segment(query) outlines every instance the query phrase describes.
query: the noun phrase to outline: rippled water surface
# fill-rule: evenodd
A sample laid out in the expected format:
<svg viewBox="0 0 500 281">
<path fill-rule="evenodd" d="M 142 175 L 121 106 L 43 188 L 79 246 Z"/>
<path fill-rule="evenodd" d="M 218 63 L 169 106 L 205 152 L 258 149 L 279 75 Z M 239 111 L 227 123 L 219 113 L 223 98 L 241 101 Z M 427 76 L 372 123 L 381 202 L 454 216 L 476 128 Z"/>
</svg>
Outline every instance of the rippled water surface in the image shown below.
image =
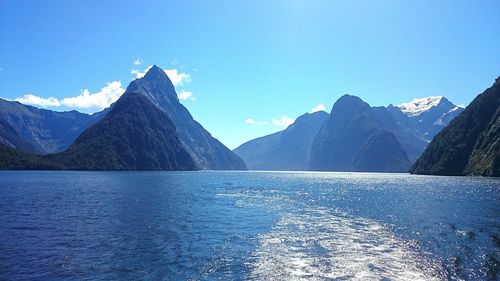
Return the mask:
<svg viewBox="0 0 500 281">
<path fill-rule="evenodd" d="M 400 174 L 233 172 L 202 172 L 0 172 L 0 280 L 138 280 L 297 280 L 301 279 L 322 280 L 498 280 L 500 276 L 500 180 L 484 178 L 429 177 Z"/>
</svg>

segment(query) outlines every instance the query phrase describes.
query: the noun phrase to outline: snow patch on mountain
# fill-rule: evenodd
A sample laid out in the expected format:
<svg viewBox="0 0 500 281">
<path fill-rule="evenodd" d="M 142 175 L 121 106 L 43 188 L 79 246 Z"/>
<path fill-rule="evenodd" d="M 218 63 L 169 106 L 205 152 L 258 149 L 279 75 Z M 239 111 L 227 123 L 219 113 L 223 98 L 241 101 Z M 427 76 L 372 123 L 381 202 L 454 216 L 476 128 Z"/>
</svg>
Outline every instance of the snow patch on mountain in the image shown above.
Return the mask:
<svg viewBox="0 0 500 281">
<path fill-rule="evenodd" d="M 464 110 L 464 107 L 458 106 L 456 106 L 452 108 L 452 109 L 445 113 L 433 123 L 433 125 L 444 126 L 445 126 L 461 112 Z"/>
<path fill-rule="evenodd" d="M 420 98 L 412 100 L 411 102 L 405 103 L 398 105 L 398 106 L 401 110 L 402 111 L 410 117 L 415 117 L 429 110 L 434 107 L 438 106 L 441 101 L 444 97 L 442 96 L 429 96 L 431 97 Z"/>
</svg>

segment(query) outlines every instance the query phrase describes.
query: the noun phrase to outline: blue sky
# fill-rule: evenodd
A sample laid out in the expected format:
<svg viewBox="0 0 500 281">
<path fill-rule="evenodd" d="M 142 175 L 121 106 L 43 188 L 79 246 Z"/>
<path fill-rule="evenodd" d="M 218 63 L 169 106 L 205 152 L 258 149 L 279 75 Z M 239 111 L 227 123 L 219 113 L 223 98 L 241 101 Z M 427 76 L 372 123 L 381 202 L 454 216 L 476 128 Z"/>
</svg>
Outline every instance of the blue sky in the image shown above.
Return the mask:
<svg viewBox="0 0 500 281">
<path fill-rule="evenodd" d="M 19 98 L 57 110 L 77 109 L 84 112 L 94 112 L 118 95 L 135 76 L 149 65 L 156 64 L 170 71 L 177 81 L 177 93 L 184 92 L 182 102 L 202 125 L 231 149 L 247 140 L 280 130 L 289 121 L 323 103 L 328 112 L 337 98 L 344 94 L 357 95 L 372 105 L 400 104 L 418 97 L 444 95 L 457 104 L 467 104 L 478 94 L 491 85 L 500 72 L 500 1 L 402 1 L 301 1 L 295 0 L 255 1 L 129 1 L 0 1 L 0 97 L 13 100 Z"/>
</svg>

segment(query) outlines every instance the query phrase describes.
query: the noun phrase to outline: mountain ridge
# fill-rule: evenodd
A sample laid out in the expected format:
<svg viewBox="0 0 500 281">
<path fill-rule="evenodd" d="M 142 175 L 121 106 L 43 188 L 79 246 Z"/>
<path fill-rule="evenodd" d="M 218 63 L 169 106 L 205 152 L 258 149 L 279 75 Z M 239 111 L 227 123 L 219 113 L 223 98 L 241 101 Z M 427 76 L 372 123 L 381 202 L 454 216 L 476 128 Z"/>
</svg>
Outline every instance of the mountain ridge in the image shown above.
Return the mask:
<svg viewBox="0 0 500 281">
<path fill-rule="evenodd" d="M 410 172 L 417 174 L 442 175 L 467 175 L 500 176 L 500 83 L 500 77 L 495 80 L 493 85 L 480 94 L 445 128 L 439 133 L 429 145 L 423 154 L 411 168 Z"/>
<path fill-rule="evenodd" d="M 8 126 L 11 133 L 17 135 L 17 142 L 10 142 L 6 141 L 1 142 L 11 148 L 20 148 L 25 151 L 44 154 L 58 152 L 65 150 L 77 138 L 80 133 L 103 117 L 105 113 L 101 112 L 90 115 L 73 110 L 60 112 L 34 107 L 29 105 L 25 105 L 16 101 L 9 101 L 0 99 L 0 120 L 4 127 Z M 2 140 L 2 136 L 5 137 L 3 133 L 0 137 L 0 143 Z M 28 143 L 29 148 L 26 147 Z"/>
<path fill-rule="evenodd" d="M 331 111 L 329 118 L 318 133 L 313 142 L 309 169 L 321 171 L 351 171 L 374 172 L 405 172 L 410 165 L 407 155 L 400 145 L 393 133 L 383 127 L 370 106 L 358 97 L 350 95 L 344 95 L 336 101 Z"/>
<path fill-rule="evenodd" d="M 237 154 L 245 161 L 249 169 L 258 170 L 306 170 L 308 166 L 312 141 L 324 122 L 328 117 L 328 113 L 322 111 L 311 113 L 306 113 L 298 117 L 292 124 L 282 131 L 251 140 L 237 147 L 234 151 Z"/>
<path fill-rule="evenodd" d="M 189 112 L 179 101 L 173 84 L 166 74 L 160 67 L 153 65 L 145 75 L 144 77 L 135 80 L 130 83 L 126 91 L 140 92 L 147 96 L 152 102 L 166 113 L 176 126 L 179 137 L 181 141 L 185 146 L 188 151 L 202 169 L 212 169 L 216 170 L 227 169 L 246 170 L 246 166 L 243 160 L 210 134 L 202 125 L 195 120 Z"/>
<path fill-rule="evenodd" d="M 119 99 L 105 117 L 95 124 L 84 131 L 66 151 L 58 154 L 47 155 L 46 158 L 56 163 L 61 163 L 63 170 L 67 168 L 81 170 L 197 170 L 196 164 L 179 140 L 173 123 L 163 111 L 158 108 L 143 94 L 135 92 L 126 92 Z"/>
</svg>

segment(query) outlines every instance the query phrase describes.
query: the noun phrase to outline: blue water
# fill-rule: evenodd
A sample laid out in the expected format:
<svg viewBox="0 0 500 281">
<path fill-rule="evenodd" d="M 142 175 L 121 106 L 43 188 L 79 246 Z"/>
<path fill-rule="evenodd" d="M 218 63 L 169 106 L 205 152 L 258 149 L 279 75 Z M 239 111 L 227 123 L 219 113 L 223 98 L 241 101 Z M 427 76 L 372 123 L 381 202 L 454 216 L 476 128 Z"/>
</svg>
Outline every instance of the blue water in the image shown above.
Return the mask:
<svg viewBox="0 0 500 281">
<path fill-rule="evenodd" d="M 430 177 L 399 174 L 236 172 L 0 172 L 0 280 L 281 280 L 311 279 L 316 280 L 498 280 L 500 276 L 500 180 L 485 178 Z"/>
</svg>

